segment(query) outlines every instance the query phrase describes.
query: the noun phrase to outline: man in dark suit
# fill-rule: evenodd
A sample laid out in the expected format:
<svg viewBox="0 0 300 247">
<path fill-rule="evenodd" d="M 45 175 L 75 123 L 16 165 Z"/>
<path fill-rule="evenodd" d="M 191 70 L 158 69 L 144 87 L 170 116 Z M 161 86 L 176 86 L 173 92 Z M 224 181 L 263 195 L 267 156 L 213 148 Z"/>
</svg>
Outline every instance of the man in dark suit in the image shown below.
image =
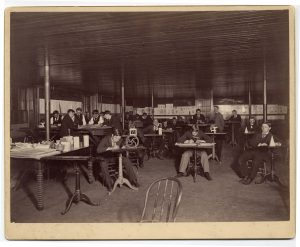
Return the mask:
<svg viewBox="0 0 300 247">
<path fill-rule="evenodd" d="M 144 134 L 148 134 L 153 132 L 153 120 L 149 117 L 151 116 L 146 115 L 148 114 L 144 112 L 141 117 L 140 119 L 143 124 L 143 132 Z"/>
<path fill-rule="evenodd" d="M 262 129 L 261 133 L 257 133 L 253 136 L 249 142 L 251 148 L 243 152 L 239 159 L 240 172 L 242 179 L 240 182 L 246 185 L 250 184 L 256 176 L 258 169 L 262 166 L 264 161 L 270 162 L 271 157 L 268 148 L 272 137 L 276 138 L 270 133 L 271 127 L 270 123 L 263 123 L 261 129 Z M 252 159 L 252 166 L 249 172 L 247 161 Z"/>
<path fill-rule="evenodd" d="M 75 120 L 75 113 L 73 109 L 69 109 L 64 117 L 62 121 L 62 123 L 60 131 L 60 135 L 61 137 L 65 136 L 69 136 L 69 135 L 73 136 L 75 132 L 75 131 L 78 127 L 78 125 Z"/>
<path fill-rule="evenodd" d="M 196 114 L 193 116 L 192 121 L 193 124 L 204 123 L 205 123 L 205 117 L 202 113 L 201 115 L 201 111 L 202 110 L 198 109 L 196 110 Z"/>
<path fill-rule="evenodd" d="M 101 157 L 100 161 L 100 165 L 102 173 L 102 178 L 104 183 L 107 187 L 109 191 L 111 191 L 113 187 L 113 181 L 109 174 L 108 167 L 108 163 L 109 165 L 110 161 L 114 161 L 118 160 L 116 155 L 113 153 L 108 151 L 114 148 L 120 148 L 122 144 L 122 140 L 120 131 L 117 129 L 113 129 L 113 133 L 110 135 L 105 136 L 100 142 L 97 148 L 97 152 Z M 123 167 L 125 170 L 127 177 L 127 178 L 130 182 L 132 184 L 137 187 L 139 187 L 138 180 L 137 182 L 137 177 L 133 169 L 133 165 L 129 159 L 125 157 L 123 157 Z"/>
<path fill-rule="evenodd" d="M 240 115 L 239 114 L 238 115 L 236 110 L 233 110 L 232 113 L 231 117 L 228 119 L 230 122 L 234 122 L 235 123 L 230 123 L 234 126 L 230 126 L 228 136 L 231 137 L 232 135 L 232 130 L 234 131 L 235 141 L 238 141 L 239 137 L 239 132 L 241 128 L 241 124 L 242 120 Z"/>
<path fill-rule="evenodd" d="M 246 125 L 244 131 L 244 133 L 247 127 L 247 131 L 250 132 L 258 132 L 259 130 L 259 128 L 254 117 L 250 117 L 249 121 Z"/>
<path fill-rule="evenodd" d="M 122 129 L 120 118 L 119 118 L 116 116 L 112 116 L 111 112 L 107 110 L 107 111 L 104 112 L 104 121 L 103 125 L 105 126 L 109 126 L 120 130 Z"/>
<path fill-rule="evenodd" d="M 206 142 L 212 142 L 212 140 L 209 136 L 205 135 L 203 131 L 199 130 L 194 124 L 193 127 L 185 132 L 177 141 L 177 142 L 182 143 L 195 143 L 203 141 Z M 181 177 L 186 175 L 186 170 L 190 159 L 194 154 L 193 150 L 185 150 L 182 155 L 179 170 L 179 174 L 178 172 L 177 177 Z M 204 175 L 207 180 L 212 180 L 212 179 L 209 172 L 209 164 L 207 152 L 205 150 L 197 151 L 197 156 L 202 158 L 201 159 L 201 163 L 204 171 Z"/>
</svg>

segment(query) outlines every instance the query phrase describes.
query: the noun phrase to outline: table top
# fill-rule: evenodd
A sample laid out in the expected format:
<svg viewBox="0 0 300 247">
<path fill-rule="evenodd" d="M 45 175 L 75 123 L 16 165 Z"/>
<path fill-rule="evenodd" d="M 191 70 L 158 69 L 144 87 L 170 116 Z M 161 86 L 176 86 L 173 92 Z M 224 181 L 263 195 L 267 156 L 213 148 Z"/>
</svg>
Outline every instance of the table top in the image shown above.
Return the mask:
<svg viewBox="0 0 300 247">
<path fill-rule="evenodd" d="M 162 133 L 174 133 L 174 130 L 172 129 L 168 129 L 164 130 L 163 128 Z"/>
<path fill-rule="evenodd" d="M 211 125 L 207 123 L 196 123 L 194 124 L 188 124 L 188 126 L 191 126 L 196 125 L 200 127 L 206 127 Z"/>
<path fill-rule="evenodd" d="M 198 143 L 200 144 L 194 143 L 189 144 L 183 143 L 175 143 L 176 146 L 186 148 L 211 148 L 216 144 L 214 143 Z"/>
<path fill-rule="evenodd" d="M 73 156 L 69 154 L 73 154 L 75 155 L 77 151 L 86 150 L 90 148 L 88 147 L 79 148 L 75 149 L 71 149 L 70 151 L 65 152 L 57 151 L 56 149 L 44 148 L 39 148 L 28 147 L 24 148 L 17 148 L 11 149 L 10 153 L 10 157 L 13 158 L 26 159 L 30 159 L 39 160 L 46 157 L 55 156 Z"/>
<path fill-rule="evenodd" d="M 134 151 L 147 149 L 143 146 L 133 147 L 129 147 L 123 146 L 122 148 L 118 148 L 107 150 L 105 151 L 107 152 L 120 153 L 130 151 Z"/>
<path fill-rule="evenodd" d="M 61 126 L 54 125 L 50 125 L 50 129 L 53 130 L 60 130 Z M 46 130 L 46 127 L 38 126 L 36 126 L 36 129 L 41 130 Z"/>
<path fill-rule="evenodd" d="M 109 129 L 113 128 L 111 126 L 107 126 L 93 125 L 82 125 L 77 127 L 79 128 L 77 129 L 81 130 L 100 129 L 100 130 L 103 129 Z"/>
<path fill-rule="evenodd" d="M 241 122 L 239 121 L 237 121 L 225 120 L 225 123 L 234 124 L 241 124 Z"/>
<path fill-rule="evenodd" d="M 39 160 L 44 157 L 60 154 L 61 152 L 54 149 L 48 149 L 50 148 L 45 149 L 29 148 L 15 148 L 17 149 L 12 149 L 10 152 L 10 156 L 11 158 L 28 159 L 32 159 Z"/>
<path fill-rule="evenodd" d="M 164 135 L 161 135 L 153 133 L 154 134 L 144 134 L 145 137 L 161 137 Z"/>
<path fill-rule="evenodd" d="M 207 135 L 225 135 L 228 133 L 224 132 L 215 132 L 217 133 L 209 132 L 204 133 Z"/>
</svg>

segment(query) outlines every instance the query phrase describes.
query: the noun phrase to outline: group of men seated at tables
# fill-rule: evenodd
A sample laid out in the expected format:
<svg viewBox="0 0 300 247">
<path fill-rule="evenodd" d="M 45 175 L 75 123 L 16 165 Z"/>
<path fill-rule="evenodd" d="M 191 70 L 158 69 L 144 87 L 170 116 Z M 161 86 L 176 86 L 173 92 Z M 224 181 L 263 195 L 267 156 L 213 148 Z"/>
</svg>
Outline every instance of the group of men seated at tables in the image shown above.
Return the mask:
<svg viewBox="0 0 300 247">
<path fill-rule="evenodd" d="M 97 148 L 97 152 L 101 157 L 100 164 L 103 182 L 107 186 L 108 190 L 112 189 L 113 182 L 108 171 L 108 165 L 112 155 L 108 150 L 123 144 L 122 134 L 129 135 L 129 129 L 133 128 L 137 129 L 137 135 L 141 145 L 144 145 L 149 151 L 149 140 L 144 136 L 148 134 L 157 134 L 160 128 L 164 130 L 172 130 L 174 139 L 173 144 L 176 142 L 181 143 L 193 142 L 198 143 L 202 142 L 213 143 L 212 137 L 204 133 L 212 126 L 216 126 L 218 132 L 224 132 L 225 122 L 223 116 L 219 111 L 219 107 L 214 105 L 214 111 L 210 118 L 206 119 L 199 108 L 191 119 L 188 126 L 181 118 L 172 118 L 171 121 L 165 121 L 161 123 L 156 119 L 152 119 L 147 113 L 133 115 L 127 114 L 125 116 L 124 129 L 122 129 L 121 120 L 112 116 L 110 111 L 101 112 L 94 110 L 90 119 L 83 115 L 81 107 L 75 110 L 69 109 L 65 117 L 61 118 L 58 112 L 54 111 L 50 121 L 51 124 L 60 126 L 60 136 L 74 135 L 74 131 L 78 126 L 87 124 L 103 126 L 111 126 L 113 129 L 112 134 L 104 137 L 100 141 Z M 243 129 L 240 125 L 236 133 L 239 145 L 244 145 L 248 148 L 238 158 L 240 170 L 241 182 L 246 185 L 251 183 L 262 164 L 270 161 L 270 154 L 267 148 L 261 148 L 269 145 L 272 136 L 270 123 L 262 123 L 261 128 L 257 125 L 255 118 L 251 117 Z M 212 180 L 209 168 L 209 155 L 208 151 L 199 149 L 196 156 L 200 159 L 203 170 L 202 174 L 208 181 Z M 187 167 L 193 154 L 193 150 L 185 150 L 181 153 L 181 157 L 177 177 L 182 177 L 187 175 Z M 137 187 L 139 186 L 136 175 L 133 169 L 133 164 L 129 159 L 124 157 L 123 163 L 126 175 L 130 182 Z M 223 138 L 214 138 L 216 154 L 221 161 Z M 158 152 L 157 157 L 162 158 L 164 150 L 166 146 L 165 139 L 161 137 L 158 147 Z M 229 121 L 241 123 L 241 118 L 234 109 Z M 142 167 L 145 154 L 145 151 L 139 151 L 138 156 Z M 246 130 L 254 135 L 246 143 L 244 135 L 243 135 Z M 252 159 L 252 167 L 249 169 L 247 161 Z"/>
</svg>

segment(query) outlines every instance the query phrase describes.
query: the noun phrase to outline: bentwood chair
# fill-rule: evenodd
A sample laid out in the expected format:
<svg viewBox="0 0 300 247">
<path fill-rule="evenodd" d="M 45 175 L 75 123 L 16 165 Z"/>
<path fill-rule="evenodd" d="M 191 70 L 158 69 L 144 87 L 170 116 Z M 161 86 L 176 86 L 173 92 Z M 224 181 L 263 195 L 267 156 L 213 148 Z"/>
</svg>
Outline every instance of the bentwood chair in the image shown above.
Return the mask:
<svg viewBox="0 0 300 247">
<path fill-rule="evenodd" d="M 155 181 L 149 186 L 145 197 L 144 206 L 140 222 L 175 222 L 182 195 L 182 186 L 181 182 L 177 179 L 173 177 L 163 178 Z"/>
</svg>

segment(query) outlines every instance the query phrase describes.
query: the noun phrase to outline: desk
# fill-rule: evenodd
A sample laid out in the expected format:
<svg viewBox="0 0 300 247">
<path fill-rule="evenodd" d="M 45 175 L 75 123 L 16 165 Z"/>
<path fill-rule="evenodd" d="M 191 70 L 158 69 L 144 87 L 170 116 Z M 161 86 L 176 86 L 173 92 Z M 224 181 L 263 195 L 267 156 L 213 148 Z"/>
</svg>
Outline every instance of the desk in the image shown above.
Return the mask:
<svg viewBox="0 0 300 247">
<path fill-rule="evenodd" d="M 193 149 L 194 151 L 194 157 L 193 174 L 193 178 L 194 182 L 196 182 L 197 170 L 197 149 L 210 149 L 214 150 L 215 143 L 202 143 L 198 144 L 194 143 L 190 144 L 180 143 L 175 143 L 175 145 L 181 148 L 189 149 Z"/>
<path fill-rule="evenodd" d="M 27 137 L 27 141 L 25 138 L 25 142 L 30 141 L 28 140 L 31 136 L 31 138 L 36 139 L 38 139 L 34 141 L 46 140 L 46 131 L 45 127 L 36 127 L 32 129 L 30 128 L 20 128 L 20 131 L 22 131 L 26 133 L 27 134 L 26 139 Z M 60 131 L 60 126 L 51 125 L 50 128 L 50 140 L 58 139 Z"/>
<path fill-rule="evenodd" d="M 235 127 L 236 125 L 240 125 L 241 123 L 242 122 L 234 121 L 226 121 L 227 124 L 231 125 L 231 139 L 230 143 L 233 147 L 237 145 L 237 143 L 235 137 Z"/>
<path fill-rule="evenodd" d="M 212 138 L 213 143 L 215 143 L 215 138 L 216 136 L 220 136 L 221 137 L 226 135 L 228 133 L 224 132 L 215 132 L 217 133 L 210 132 L 206 132 L 205 134 L 213 137 Z M 214 145 L 213 152 L 211 157 L 213 160 L 217 159 L 215 160 L 219 161 L 219 159 L 217 155 L 216 156 L 215 147 Z"/>
<path fill-rule="evenodd" d="M 50 161 L 70 161 L 73 163 L 75 175 L 75 189 L 73 194 L 67 201 L 65 210 L 61 213 L 63 215 L 67 213 L 70 209 L 73 203 L 77 203 L 81 201 L 82 201 L 92 206 L 97 206 L 100 204 L 96 204 L 91 201 L 87 195 L 86 195 L 81 192 L 80 181 L 80 169 L 77 162 L 80 161 L 89 161 L 93 158 L 89 155 L 85 155 L 81 156 L 79 155 L 75 155 L 79 152 L 81 152 L 87 148 L 82 148 L 84 149 L 79 149 L 64 153 L 54 156 L 43 157 L 41 160 L 45 162 Z"/>
<path fill-rule="evenodd" d="M 280 185 L 282 185 L 279 178 L 275 173 L 275 150 L 279 150 L 280 148 L 284 148 L 281 146 L 269 146 L 267 147 L 271 154 L 271 171 L 265 174 L 264 173 L 263 179 L 258 183 L 262 183 L 268 180 L 271 182 L 276 182 Z M 266 146 L 262 146 L 262 148 L 266 148 Z"/>
<path fill-rule="evenodd" d="M 123 158 L 122 153 L 124 153 L 125 152 L 128 158 L 128 153 L 131 151 L 136 151 L 144 149 L 144 147 L 128 148 L 124 147 L 126 148 L 120 148 L 108 150 L 110 151 L 108 152 L 117 153 L 119 154 L 118 161 L 118 177 L 114 184 L 113 188 L 111 192 L 109 192 L 109 196 L 110 195 L 113 193 L 117 186 L 118 185 L 123 186 L 121 185 L 125 184 L 130 188 L 134 190 L 138 190 L 138 188 L 132 185 L 128 179 L 124 178 L 123 174 L 123 170 L 122 159 Z"/>
<path fill-rule="evenodd" d="M 20 149 L 12 149 L 10 153 L 11 159 L 24 160 L 34 162 L 36 171 L 37 189 L 36 193 L 37 205 L 36 205 L 38 210 L 44 210 L 43 190 L 44 186 L 43 174 L 44 164 L 47 157 L 56 156 L 55 160 L 64 160 L 64 156 L 69 156 L 69 159 L 72 155 L 76 158 L 79 157 L 74 155 L 83 155 L 87 156 L 91 158 L 89 151 L 91 150 L 88 148 L 84 148 L 78 149 L 63 153 L 59 151 L 52 149 L 45 149 L 25 148 Z"/>
<path fill-rule="evenodd" d="M 88 134 L 90 138 L 94 145 L 97 145 L 99 142 L 101 137 L 108 135 L 112 133 L 112 127 L 108 126 L 102 126 L 102 127 L 98 125 L 85 125 L 83 126 L 78 126 L 78 128 L 77 132 L 83 135 L 86 134 Z"/>
</svg>

